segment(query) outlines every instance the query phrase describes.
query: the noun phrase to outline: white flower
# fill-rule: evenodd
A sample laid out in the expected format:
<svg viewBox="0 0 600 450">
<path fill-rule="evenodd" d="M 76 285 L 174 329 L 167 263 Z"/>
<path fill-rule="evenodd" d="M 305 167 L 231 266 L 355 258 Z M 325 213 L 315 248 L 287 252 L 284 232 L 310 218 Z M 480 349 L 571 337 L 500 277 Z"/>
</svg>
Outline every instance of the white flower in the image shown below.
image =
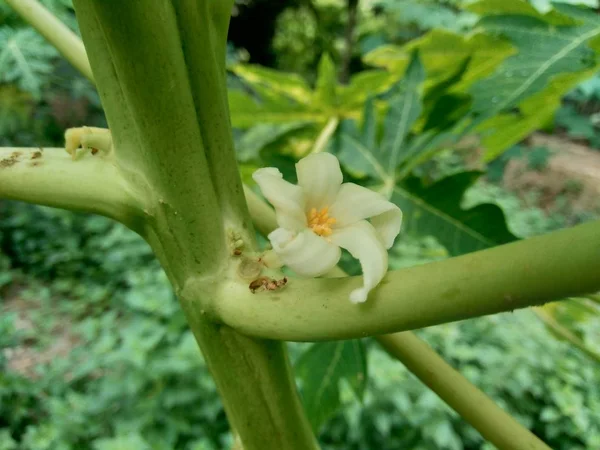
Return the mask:
<svg viewBox="0 0 600 450">
<path fill-rule="evenodd" d="M 387 271 L 388 263 L 387 249 L 391 247 L 400 230 L 402 219 L 402 211 L 378 193 L 352 183 L 342 183 L 343 178 L 337 158 L 328 152 L 308 155 L 296 164 L 298 186 L 283 180 L 281 173 L 275 168 L 258 169 L 253 176 L 267 200 L 274 206 L 279 227 L 268 236 L 275 252 L 284 264 L 301 276 L 316 277 L 329 272 L 339 261 L 341 254 L 340 247 L 349 251 L 351 255 L 359 260 L 363 271 L 364 285 L 350 294 L 350 301 L 357 304 L 366 301 L 368 294 L 382 279 Z"/>
</svg>

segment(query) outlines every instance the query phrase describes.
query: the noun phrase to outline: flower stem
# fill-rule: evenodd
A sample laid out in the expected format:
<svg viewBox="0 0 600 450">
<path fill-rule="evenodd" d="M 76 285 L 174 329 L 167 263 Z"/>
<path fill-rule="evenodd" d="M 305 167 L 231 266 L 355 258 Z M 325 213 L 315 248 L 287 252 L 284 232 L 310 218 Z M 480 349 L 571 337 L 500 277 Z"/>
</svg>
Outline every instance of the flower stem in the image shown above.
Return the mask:
<svg viewBox="0 0 600 450">
<path fill-rule="evenodd" d="M 428 345 L 413 334 L 408 332 L 403 332 L 378 337 L 378 340 L 389 353 L 397 358 L 426 385 L 430 388 L 443 400 L 456 411 L 469 423 L 480 432 L 483 437 L 500 449 L 525 450 L 549 450 L 550 448 L 532 433 L 521 425 L 512 417 L 498 406 L 486 395 L 472 384 L 457 371 L 450 366 L 431 349 Z"/>
</svg>

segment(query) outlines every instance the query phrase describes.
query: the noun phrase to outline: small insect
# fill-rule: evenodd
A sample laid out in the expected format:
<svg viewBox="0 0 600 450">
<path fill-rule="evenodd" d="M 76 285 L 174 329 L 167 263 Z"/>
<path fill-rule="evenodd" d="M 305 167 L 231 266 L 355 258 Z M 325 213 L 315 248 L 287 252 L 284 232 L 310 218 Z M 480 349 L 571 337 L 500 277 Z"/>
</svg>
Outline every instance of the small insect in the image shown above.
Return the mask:
<svg viewBox="0 0 600 450">
<path fill-rule="evenodd" d="M 236 256 L 240 256 L 242 254 L 242 250 L 238 248 L 236 248 L 235 250 L 234 248 L 233 254 Z"/>
<path fill-rule="evenodd" d="M 275 290 L 282 287 L 286 285 L 287 281 L 287 277 L 282 278 L 281 280 L 277 280 L 267 277 L 263 276 L 256 279 L 250 283 L 249 287 L 252 293 L 254 293 L 258 290 L 262 288 L 270 291 Z"/>
</svg>

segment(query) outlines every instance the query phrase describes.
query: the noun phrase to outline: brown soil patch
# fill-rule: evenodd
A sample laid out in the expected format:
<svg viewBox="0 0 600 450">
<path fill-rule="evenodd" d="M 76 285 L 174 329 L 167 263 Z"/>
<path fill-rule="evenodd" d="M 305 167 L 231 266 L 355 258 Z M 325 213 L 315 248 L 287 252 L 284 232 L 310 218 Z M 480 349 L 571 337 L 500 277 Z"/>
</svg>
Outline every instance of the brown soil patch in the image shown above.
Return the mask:
<svg viewBox="0 0 600 450">
<path fill-rule="evenodd" d="M 526 162 L 521 160 L 511 160 L 505 169 L 504 183 L 507 188 L 518 193 L 524 193 L 533 189 L 542 192 L 541 207 L 549 206 L 560 194 L 568 194 L 574 210 L 585 210 L 600 211 L 600 152 L 559 137 L 536 133 L 527 140 L 530 147 L 536 147 L 543 146 L 555 153 L 549 158 L 547 166 L 542 170 L 537 171 L 529 169 Z"/>
<path fill-rule="evenodd" d="M 72 331 L 68 321 L 56 321 L 62 325 L 55 327 L 52 331 L 52 343 L 46 347 L 40 349 L 36 339 L 27 339 L 15 347 L 0 349 L 3 353 L 8 362 L 8 369 L 21 374 L 29 378 L 36 378 L 36 366 L 47 364 L 54 359 L 66 357 L 78 343 L 78 338 Z M 28 335 L 34 335 L 35 324 L 30 318 L 32 312 L 40 308 L 36 301 L 26 300 L 19 296 L 20 288 L 14 286 L 9 288 L 3 298 L 0 307 L 0 314 L 16 313 L 15 327 L 17 332 L 24 332 Z"/>
</svg>

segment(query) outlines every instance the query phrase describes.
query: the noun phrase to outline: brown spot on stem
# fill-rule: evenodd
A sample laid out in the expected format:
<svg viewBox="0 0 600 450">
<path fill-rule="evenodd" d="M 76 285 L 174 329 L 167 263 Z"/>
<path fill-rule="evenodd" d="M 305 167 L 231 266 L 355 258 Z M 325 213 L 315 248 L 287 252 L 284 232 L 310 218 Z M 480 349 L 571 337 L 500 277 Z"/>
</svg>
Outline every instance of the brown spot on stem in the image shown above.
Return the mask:
<svg viewBox="0 0 600 450">
<path fill-rule="evenodd" d="M 7 168 L 12 166 L 18 162 L 18 159 L 21 154 L 20 152 L 13 152 L 10 157 L 0 160 L 0 168 Z"/>
<path fill-rule="evenodd" d="M 37 151 L 33 153 L 31 157 L 32 160 L 37 159 L 42 157 L 42 153 L 41 151 Z"/>
</svg>

